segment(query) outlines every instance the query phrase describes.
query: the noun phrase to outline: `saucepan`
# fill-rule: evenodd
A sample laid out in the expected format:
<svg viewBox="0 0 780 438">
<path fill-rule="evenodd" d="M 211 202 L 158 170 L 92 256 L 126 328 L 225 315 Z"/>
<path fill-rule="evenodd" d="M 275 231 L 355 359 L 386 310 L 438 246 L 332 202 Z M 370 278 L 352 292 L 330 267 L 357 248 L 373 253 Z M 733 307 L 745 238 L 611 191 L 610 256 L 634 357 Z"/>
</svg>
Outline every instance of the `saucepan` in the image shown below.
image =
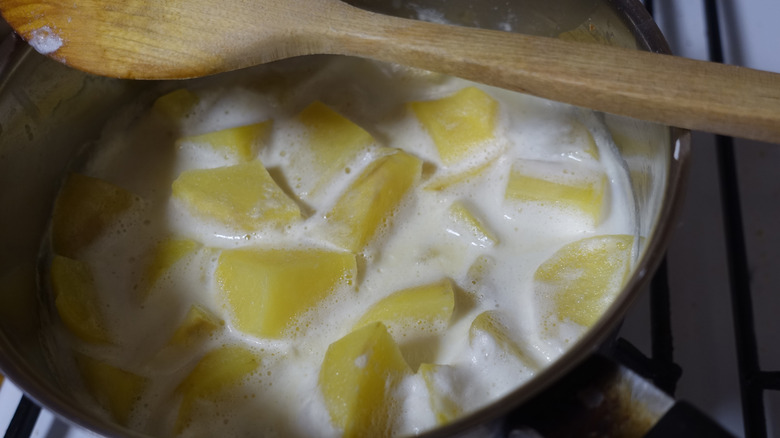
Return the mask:
<svg viewBox="0 0 780 438">
<path fill-rule="evenodd" d="M 160 83 L 101 78 L 70 69 L 33 51 L 6 29 L 0 47 L 0 240 L 0 370 L 32 399 L 69 422 L 107 436 L 140 436 L 80 405 L 58 382 L 42 343 L 40 328 L 47 323 L 48 314 L 43 311 L 44 293 L 38 274 L 39 254 L 59 184 L 71 163 L 86 144 L 95 141 L 114 110 Z M 491 432 L 509 413 L 562 378 L 578 364 L 592 355 L 615 329 L 663 257 L 683 192 L 689 151 L 689 132 L 675 128 L 606 114 L 602 117 L 631 175 L 641 246 L 636 264 L 623 289 L 601 318 L 563 355 L 529 381 L 498 400 L 428 434 L 438 436 Z M 413 2 L 382 0 L 352 0 L 354 5 L 382 13 L 424 19 L 431 17 L 462 25 L 514 31 L 550 37 L 577 39 L 586 44 L 608 44 L 668 54 L 670 48 L 639 0 L 417 0 Z"/>
</svg>

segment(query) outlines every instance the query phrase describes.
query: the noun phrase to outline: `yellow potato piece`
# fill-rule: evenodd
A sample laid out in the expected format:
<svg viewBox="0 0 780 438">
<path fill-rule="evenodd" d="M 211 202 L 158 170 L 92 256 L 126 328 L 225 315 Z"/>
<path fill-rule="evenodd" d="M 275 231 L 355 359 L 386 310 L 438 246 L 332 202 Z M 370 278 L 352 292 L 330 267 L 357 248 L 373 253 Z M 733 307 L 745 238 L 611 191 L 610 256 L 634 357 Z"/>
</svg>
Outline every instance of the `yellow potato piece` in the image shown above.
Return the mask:
<svg viewBox="0 0 780 438">
<path fill-rule="evenodd" d="M 56 309 L 64 325 L 75 335 L 85 341 L 96 343 L 106 343 L 110 341 L 108 333 L 103 320 L 91 270 L 86 263 L 61 256 L 55 255 L 52 260 L 50 275 Z"/>
<path fill-rule="evenodd" d="M 198 96 L 186 89 L 178 89 L 162 96 L 156 99 L 153 105 L 153 110 L 172 120 L 177 120 L 186 117 L 199 102 Z"/>
<path fill-rule="evenodd" d="M 375 141 L 370 133 L 321 102 L 315 101 L 298 114 L 298 119 L 307 129 L 307 137 L 315 154 L 329 164 L 343 160 L 345 155 L 354 155 Z"/>
<path fill-rule="evenodd" d="M 513 339 L 508 328 L 502 323 L 500 314 L 495 311 L 486 311 L 479 314 L 473 321 L 469 330 L 469 338 L 472 343 L 482 334 L 488 335 L 499 348 L 503 351 L 514 356 L 527 366 L 533 370 L 539 370 L 541 367 L 539 363 L 525 346 L 521 345 Z"/>
<path fill-rule="evenodd" d="M 321 250 L 299 250 L 273 249 L 267 250 L 238 249 L 222 251 L 215 274 L 222 295 L 233 317 L 233 323 L 238 330 L 255 336 L 269 338 L 280 338 L 298 323 L 298 318 L 305 312 L 314 308 L 338 288 L 351 287 L 357 272 L 355 256 L 350 253 Z"/>
<path fill-rule="evenodd" d="M 491 273 L 494 269 L 496 265 L 496 261 L 493 257 L 486 255 L 481 255 L 472 263 L 467 272 L 466 279 L 472 285 L 468 288 L 472 288 L 475 286 L 481 286 L 487 282 L 492 281 Z"/>
<path fill-rule="evenodd" d="M 371 436 L 376 437 L 392 435 L 391 425 L 394 419 L 394 404 L 391 394 L 397 383 L 405 376 L 411 374 L 411 370 L 402 356 L 400 350 L 381 322 L 376 322 L 354 331 L 330 345 L 326 353 L 319 375 L 319 385 L 332 420 L 335 426 L 343 431 L 343 437 Z"/>
<path fill-rule="evenodd" d="M 438 191 L 445 190 L 453 186 L 463 183 L 473 181 L 483 176 L 485 172 L 495 161 L 493 158 L 489 158 L 484 162 L 461 171 L 436 173 L 425 183 L 424 190 Z"/>
<path fill-rule="evenodd" d="M 601 174 L 599 178 L 585 179 L 577 183 L 571 181 L 563 182 L 529 176 L 513 169 L 510 174 L 505 194 L 506 199 L 515 201 L 534 202 L 559 208 L 572 210 L 580 213 L 597 224 L 601 221 L 604 208 L 604 199 L 608 184 L 606 174 Z"/>
<path fill-rule="evenodd" d="M 446 328 L 452 315 L 454 307 L 454 294 L 452 284 L 448 278 L 438 282 L 410 288 L 395 292 L 374 304 L 361 318 L 355 326 L 357 328 L 377 322 L 383 322 L 393 334 L 403 333 L 407 335 L 418 331 L 431 332 Z"/>
<path fill-rule="evenodd" d="M 184 380 L 176 387 L 176 392 L 183 396 L 175 426 L 175 433 L 179 433 L 188 427 L 192 420 L 195 406 L 200 400 L 214 404 L 219 403 L 223 397 L 257 371 L 261 364 L 261 357 L 254 352 L 246 348 L 237 346 L 223 346 L 206 354 Z"/>
<path fill-rule="evenodd" d="M 447 365 L 442 365 L 426 363 L 419 366 L 418 373 L 422 376 L 429 394 L 429 400 L 431 408 L 439 425 L 448 423 L 459 417 L 463 413 L 463 409 L 455 400 L 452 396 L 452 387 L 450 383 L 455 379 L 451 374 L 454 367 Z"/>
<path fill-rule="evenodd" d="M 591 23 L 587 23 L 570 31 L 559 34 L 558 38 L 568 41 L 574 41 L 587 43 L 610 44 L 610 40 Z"/>
<path fill-rule="evenodd" d="M 578 148 L 568 153 L 576 157 L 583 155 L 598 160 L 600 156 L 594 137 L 590 130 L 582 123 L 576 120 L 572 122 L 569 130 L 566 134 L 566 139 Z"/>
<path fill-rule="evenodd" d="M 102 406 L 109 411 L 120 424 L 126 425 L 136 404 L 148 385 L 148 380 L 141 376 L 113 366 L 101 361 L 81 354 L 76 354 L 76 363 L 88 391 L 98 402 Z"/>
<path fill-rule="evenodd" d="M 254 231 L 265 226 L 282 226 L 300 219 L 301 215 L 298 205 L 284 193 L 271 177 L 261 162 L 257 160 L 237 165 L 210 169 L 198 169 L 183 172 L 173 183 L 173 196 L 181 200 L 197 215 L 213 219 L 225 225 L 241 230 Z"/>
<path fill-rule="evenodd" d="M 54 252 L 67 257 L 77 258 L 81 251 L 93 242 L 113 224 L 140 199 L 137 196 L 117 186 L 96 178 L 74 173 L 69 175 L 59 193 L 54 206 L 52 222 L 52 241 Z"/>
<path fill-rule="evenodd" d="M 347 173 L 350 163 L 354 162 L 360 153 L 366 151 L 375 141 L 369 132 L 319 101 L 315 101 L 302 111 L 296 118 L 305 126 L 305 138 L 302 153 L 293 156 L 293 166 L 300 165 L 298 178 L 302 181 L 309 180 L 302 186 L 304 194 L 315 193 L 327 186 L 328 182 L 338 175 Z"/>
<path fill-rule="evenodd" d="M 337 245 L 354 252 L 359 252 L 376 234 L 382 226 L 389 226 L 395 211 L 408 191 L 416 184 L 420 177 L 422 169 L 422 161 L 417 158 L 402 151 L 394 151 L 393 153 L 380 157 L 368 166 L 341 196 L 334 207 L 325 215 L 328 225 L 326 238 Z"/>
<path fill-rule="evenodd" d="M 157 245 L 152 252 L 151 261 L 147 267 L 146 272 L 146 285 L 151 286 L 164 276 L 172 266 L 189 255 L 192 254 L 203 246 L 199 243 L 190 239 L 184 239 L 168 238 Z"/>
<path fill-rule="evenodd" d="M 228 156 L 234 156 L 244 161 L 248 161 L 254 158 L 256 154 L 257 148 L 265 142 L 271 130 L 272 124 L 271 120 L 266 121 L 243 126 L 234 127 L 199 135 L 180 138 L 176 143 L 178 147 L 183 147 L 189 144 L 194 145 L 204 145 L 211 148 L 217 152 L 221 152 Z"/>
<path fill-rule="evenodd" d="M 431 101 L 413 102 L 409 104 L 411 109 L 433 140 L 444 164 L 450 166 L 466 159 L 482 153 L 486 143 L 494 139 L 498 103 L 483 91 L 475 87 L 467 87 L 447 97 Z"/>
<path fill-rule="evenodd" d="M 534 292 L 545 300 L 551 300 L 554 305 L 554 312 L 560 320 L 569 320 L 585 327 L 593 325 L 612 302 L 621 289 L 629 274 L 631 265 L 631 256 L 635 237 L 628 235 L 606 235 L 587 238 L 568 244 L 559 250 L 551 257 L 540 265 L 534 275 Z"/>
<path fill-rule="evenodd" d="M 224 325 L 224 321 L 199 305 L 192 305 L 189 310 L 184 320 L 178 327 L 169 341 L 169 345 L 173 345 L 186 347 L 194 344 L 206 338 Z"/>
<path fill-rule="evenodd" d="M 473 213 L 472 209 L 468 207 L 461 201 L 455 201 L 448 210 L 450 218 L 462 229 L 466 230 L 472 239 L 472 243 L 476 246 L 485 247 L 495 245 L 499 243 L 499 239 L 485 224 L 482 220 Z"/>
</svg>

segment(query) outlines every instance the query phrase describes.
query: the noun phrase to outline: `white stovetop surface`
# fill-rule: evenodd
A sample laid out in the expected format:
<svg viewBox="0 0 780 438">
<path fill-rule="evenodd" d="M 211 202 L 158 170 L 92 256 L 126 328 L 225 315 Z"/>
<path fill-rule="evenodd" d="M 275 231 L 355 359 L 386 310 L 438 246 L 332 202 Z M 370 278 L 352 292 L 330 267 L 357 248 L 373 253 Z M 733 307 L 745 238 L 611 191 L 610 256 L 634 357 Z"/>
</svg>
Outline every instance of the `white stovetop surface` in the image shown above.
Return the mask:
<svg viewBox="0 0 780 438">
<path fill-rule="evenodd" d="M 693 133 L 693 161 L 685 206 L 675 232 L 669 253 L 669 268 L 675 353 L 675 360 L 684 370 L 678 385 L 677 396 L 693 403 L 738 436 L 743 436 L 736 359 L 716 166 L 714 136 L 702 133 Z M 780 344 L 777 340 L 780 329 L 780 295 L 776 289 L 780 282 L 780 229 L 776 224 L 780 214 L 780 180 L 777 176 L 777 168 L 780 163 L 780 146 L 736 139 L 737 159 L 754 299 L 762 370 L 780 370 Z M 719 0 L 718 4 L 726 62 L 780 73 L 780 0 Z M 706 60 L 708 54 L 703 4 L 702 0 L 655 0 L 656 19 L 677 55 Z M 621 335 L 649 354 L 647 297 L 630 312 Z M 68 425 L 44 410 L 33 432 L 32 437 L 79 438 L 95 436 L 90 433 Z M 5 431 L 22 393 L 6 380 L 0 388 L 0 431 Z M 780 393 L 769 393 L 765 396 L 771 436 L 780 433 Z"/>
</svg>

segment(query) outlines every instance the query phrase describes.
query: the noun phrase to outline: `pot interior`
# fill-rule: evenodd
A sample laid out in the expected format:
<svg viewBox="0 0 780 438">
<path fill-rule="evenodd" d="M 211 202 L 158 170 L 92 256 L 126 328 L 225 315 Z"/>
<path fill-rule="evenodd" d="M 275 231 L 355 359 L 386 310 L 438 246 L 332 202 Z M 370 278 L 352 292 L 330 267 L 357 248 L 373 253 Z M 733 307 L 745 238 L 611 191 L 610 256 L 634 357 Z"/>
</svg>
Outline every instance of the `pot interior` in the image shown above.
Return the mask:
<svg viewBox="0 0 780 438">
<path fill-rule="evenodd" d="M 170 83 L 136 82 L 97 77 L 76 71 L 35 53 L 6 35 L 0 50 L 0 145 L 0 202 L 4 212 L 0 217 L 0 314 L 0 370 L 39 403 L 72 422 L 106 435 L 134 434 L 78 406 L 53 375 L 40 339 L 40 330 L 52 315 L 39 280 L 39 253 L 49 222 L 52 202 L 66 171 L 79 159 L 81 150 L 95 140 L 116 109 L 141 95 L 176 86 Z M 518 391 L 434 433 L 448 435 L 488 423 L 543 388 L 592 351 L 618 321 L 637 294 L 647 275 L 658 264 L 669 233 L 669 224 L 679 196 L 688 148 L 686 135 L 668 127 L 604 114 L 604 121 L 631 175 L 640 237 L 644 240 L 636 267 L 622 294 L 597 324 L 560 359 Z M 388 14 L 553 37 L 572 38 L 589 42 L 656 51 L 669 50 L 637 0 L 517 0 L 513 1 L 421 0 L 411 4 L 396 1 L 352 0 L 355 6 Z"/>
</svg>

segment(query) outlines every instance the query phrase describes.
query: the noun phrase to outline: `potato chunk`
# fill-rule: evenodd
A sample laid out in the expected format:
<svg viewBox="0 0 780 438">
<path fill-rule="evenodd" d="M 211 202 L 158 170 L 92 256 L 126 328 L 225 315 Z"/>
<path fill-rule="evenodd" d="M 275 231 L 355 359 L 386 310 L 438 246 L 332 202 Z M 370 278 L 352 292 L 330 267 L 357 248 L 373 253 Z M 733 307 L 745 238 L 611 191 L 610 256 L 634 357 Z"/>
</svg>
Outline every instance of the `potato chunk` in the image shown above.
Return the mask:
<svg viewBox="0 0 780 438">
<path fill-rule="evenodd" d="M 357 328 L 376 322 L 384 322 L 391 334 L 398 335 L 408 335 L 420 332 L 429 333 L 445 329 L 452 315 L 454 307 L 454 294 L 452 284 L 448 278 L 438 282 L 401 290 L 393 293 L 373 305 L 361 318 L 355 326 Z"/>
<path fill-rule="evenodd" d="M 184 380 L 176 387 L 176 392 L 182 395 L 182 399 L 175 427 L 175 433 L 179 433 L 188 427 L 193 418 L 195 405 L 199 402 L 217 404 L 222 397 L 257 371 L 262 362 L 260 356 L 247 348 L 235 346 L 224 346 L 206 354 Z"/>
<path fill-rule="evenodd" d="M 54 206 L 52 222 L 52 241 L 54 252 L 60 255 L 72 258 L 77 258 L 81 251 L 93 242 L 113 224 L 140 199 L 130 192 L 105 181 L 95 178 L 75 173 L 69 175 L 60 191 Z"/>
<path fill-rule="evenodd" d="M 397 342 L 407 363 L 415 369 L 420 363 L 433 361 L 440 346 L 441 338 L 449 326 L 455 306 L 455 297 L 452 282 L 446 278 L 440 281 L 397 291 L 380 300 L 370 307 L 353 328 L 357 328 L 377 322 L 382 322 Z"/>
<path fill-rule="evenodd" d="M 443 163 L 447 166 L 451 166 L 463 160 L 481 154 L 486 143 L 494 139 L 498 103 L 483 91 L 475 87 L 467 87 L 450 96 L 438 100 L 417 102 L 410 103 L 410 107 L 427 132 L 432 137 Z"/>
<path fill-rule="evenodd" d="M 439 425 L 448 423 L 460 416 L 463 412 L 463 408 L 457 403 L 454 392 L 453 383 L 457 380 L 454 374 L 454 367 L 447 365 L 442 365 L 425 363 L 420 365 L 418 373 L 422 376 L 429 394 L 429 400 L 431 408 Z"/>
<path fill-rule="evenodd" d="M 152 250 L 150 263 L 147 265 L 145 281 L 147 286 L 150 287 L 165 275 L 169 269 L 179 261 L 192 254 L 203 246 L 199 243 L 190 239 L 184 239 L 170 238 L 161 242 Z"/>
<path fill-rule="evenodd" d="M 50 275 L 52 288 L 55 296 L 54 302 L 58 313 L 64 325 L 75 335 L 85 341 L 96 343 L 108 343 L 110 339 L 103 320 L 91 270 L 86 263 L 61 256 L 55 255 L 52 260 Z"/>
<path fill-rule="evenodd" d="M 424 186 L 424 190 L 437 191 L 445 190 L 451 187 L 464 183 L 468 183 L 477 180 L 485 175 L 487 170 L 495 163 L 495 159 L 489 158 L 480 163 L 462 170 L 451 171 L 443 170 L 434 172 L 431 178 L 427 180 Z"/>
<path fill-rule="evenodd" d="M 284 193 L 271 177 L 263 165 L 258 160 L 237 165 L 210 169 L 200 169 L 183 172 L 173 183 L 173 195 L 184 202 L 195 214 L 212 219 L 231 227 L 247 231 L 254 231 L 265 226 L 282 226 L 300 219 L 301 215 L 298 205 Z"/>
<path fill-rule="evenodd" d="M 242 161 L 248 161 L 254 158 L 258 147 L 263 144 L 271 131 L 272 120 L 220 130 L 198 135 L 180 138 L 175 144 L 180 148 L 188 145 L 201 146 L 205 146 L 210 148 L 229 157 L 235 157 Z"/>
<path fill-rule="evenodd" d="M 136 404 L 148 385 L 148 379 L 93 358 L 79 354 L 76 355 L 76 363 L 87 389 L 102 407 L 108 410 L 120 424 L 126 425 Z"/>
<path fill-rule="evenodd" d="M 582 214 L 595 225 L 601 221 L 604 209 L 604 200 L 608 185 L 606 174 L 601 173 L 577 179 L 568 178 L 559 180 L 554 180 L 549 177 L 539 177 L 526 174 L 519 167 L 512 167 L 505 193 L 505 199 L 516 201 L 531 202 L 562 209 L 566 209 Z"/>
<path fill-rule="evenodd" d="M 272 249 L 267 250 L 238 249 L 222 251 L 215 274 L 223 297 L 233 317 L 233 322 L 238 330 L 258 337 L 279 338 L 296 325 L 298 318 L 305 312 L 315 307 L 339 287 L 351 287 L 357 271 L 355 255 L 348 253 L 313 249 L 303 250 Z"/>
<path fill-rule="evenodd" d="M 634 243 L 633 235 L 606 235 L 587 238 L 566 245 L 538 267 L 534 275 L 534 283 L 535 293 L 546 301 L 551 301 L 554 306 L 553 312 L 561 320 L 569 320 L 586 327 L 593 325 L 612 302 L 621 289 L 629 273 L 631 265 L 631 255 Z"/>
<path fill-rule="evenodd" d="M 448 210 L 449 216 L 454 222 L 457 229 L 451 231 L 461 236 L 465 230 L 466 236 L 474 246 L 485 247 L 495 245 L 499 243 L 499 239 L 487 226 L 484 221 L 475 215 L 470 207 L 460 201 L 455 201 Z"/>
<path fill-rule="evenodd" d="M 198 96 L 186 89 L 177 89 L 156 99 L 153 105 L 153 109 L 169 119 L 176 120 L 186 117 L 199 102 Z"/>
<path fill-rule="evenodd" d="M 411 372 L 398 347 L 381 322 L 376 322 L 354 331 L 330 345 L 325 355 L 319 378 L 319 385 L 332 420 L 336 427 L 343 430 L 343 437 L 368 436 L 390 436 L 392 432 L 389 428 L 394 418 L 392 392 L 398 382 Z"/>
<path fill-rule="evenodd" d="M 184 347 L 192 345 L 199 341 L 203 340 L 224 325 L 224 321 L 214 315 L 200 305 L 192 305 L 189 310 L 183 321 L 178 327 L 169 341 L 170 345 L 182 346 Z"/>
<path fill-rule="evenodd" d="M 575 41 L 587 43 L 596 43 L 608 45 L 611 44 L 609 39 L 607 37 L 601 30 L 594 26 L 589 21 L 578 27 L 569 31 L 559 34 L 558 38 L 569 41 Z"/>
<path fill-rule="evenodd" d="M 304 200 L 315 196 L 335 178 L 339 175 L 347 175 L 350 166 L 362 152 L 366 152 L 375 141 L 371 134 L 353 122 L 319 101 L 314 101 L 297 116 L 297 120 L 304 126 L 304 139 L 300 149 L 296 149 L 291 158 L 291 168 L 293 184 Z"/>
<path fill-rule="evenodd" d="M 471 343 L 478 342 L 481 336 L 487 336 L 500 350 L 517 358 L 525 365 L 533 370 L 537 370 L 541 368 L 538 362 L 528 348 L 514 340 L 510 334 L 510 330 L 506 326 L 501 320 L 500 314 L 496 311 L 486 311 L 479 314 L 472 323 L 469 332 L 469 339 Z"/>
<path fill-rule="evenodd" d="M 578 121 L 574 120 L 564 135 L 563 141 L 569 144 L 569 148 L 565 152 L 566 155 L 577 160 L 592 159 L 599 160 L 600 156 L 599 150 L 592 133 L 584 124 Z"/>
<path fill-rule="evenodd" d="M 308 128 L 307 137 L 312 151 L 327 167 L 354 156 L 358 152 L 374 142 L 373 138 L 370 133 L 329 107 L 319 101 L 315 101 L 298 114 L 298 120 Z"/>
<path fill-rule="evenodd" d="M 342 195 L 332 209 L 325 215 L 328 225 L 325 238 L 342 247 L 354 252 L 359 252 L 377 233 L 382 226 L 387 226 L 403 198 L 419 179 L 422 168 L 421 160 L 402 151 L 395 151 L 392 153 L 381 157 L 370 164 Z"/>
</svg>

